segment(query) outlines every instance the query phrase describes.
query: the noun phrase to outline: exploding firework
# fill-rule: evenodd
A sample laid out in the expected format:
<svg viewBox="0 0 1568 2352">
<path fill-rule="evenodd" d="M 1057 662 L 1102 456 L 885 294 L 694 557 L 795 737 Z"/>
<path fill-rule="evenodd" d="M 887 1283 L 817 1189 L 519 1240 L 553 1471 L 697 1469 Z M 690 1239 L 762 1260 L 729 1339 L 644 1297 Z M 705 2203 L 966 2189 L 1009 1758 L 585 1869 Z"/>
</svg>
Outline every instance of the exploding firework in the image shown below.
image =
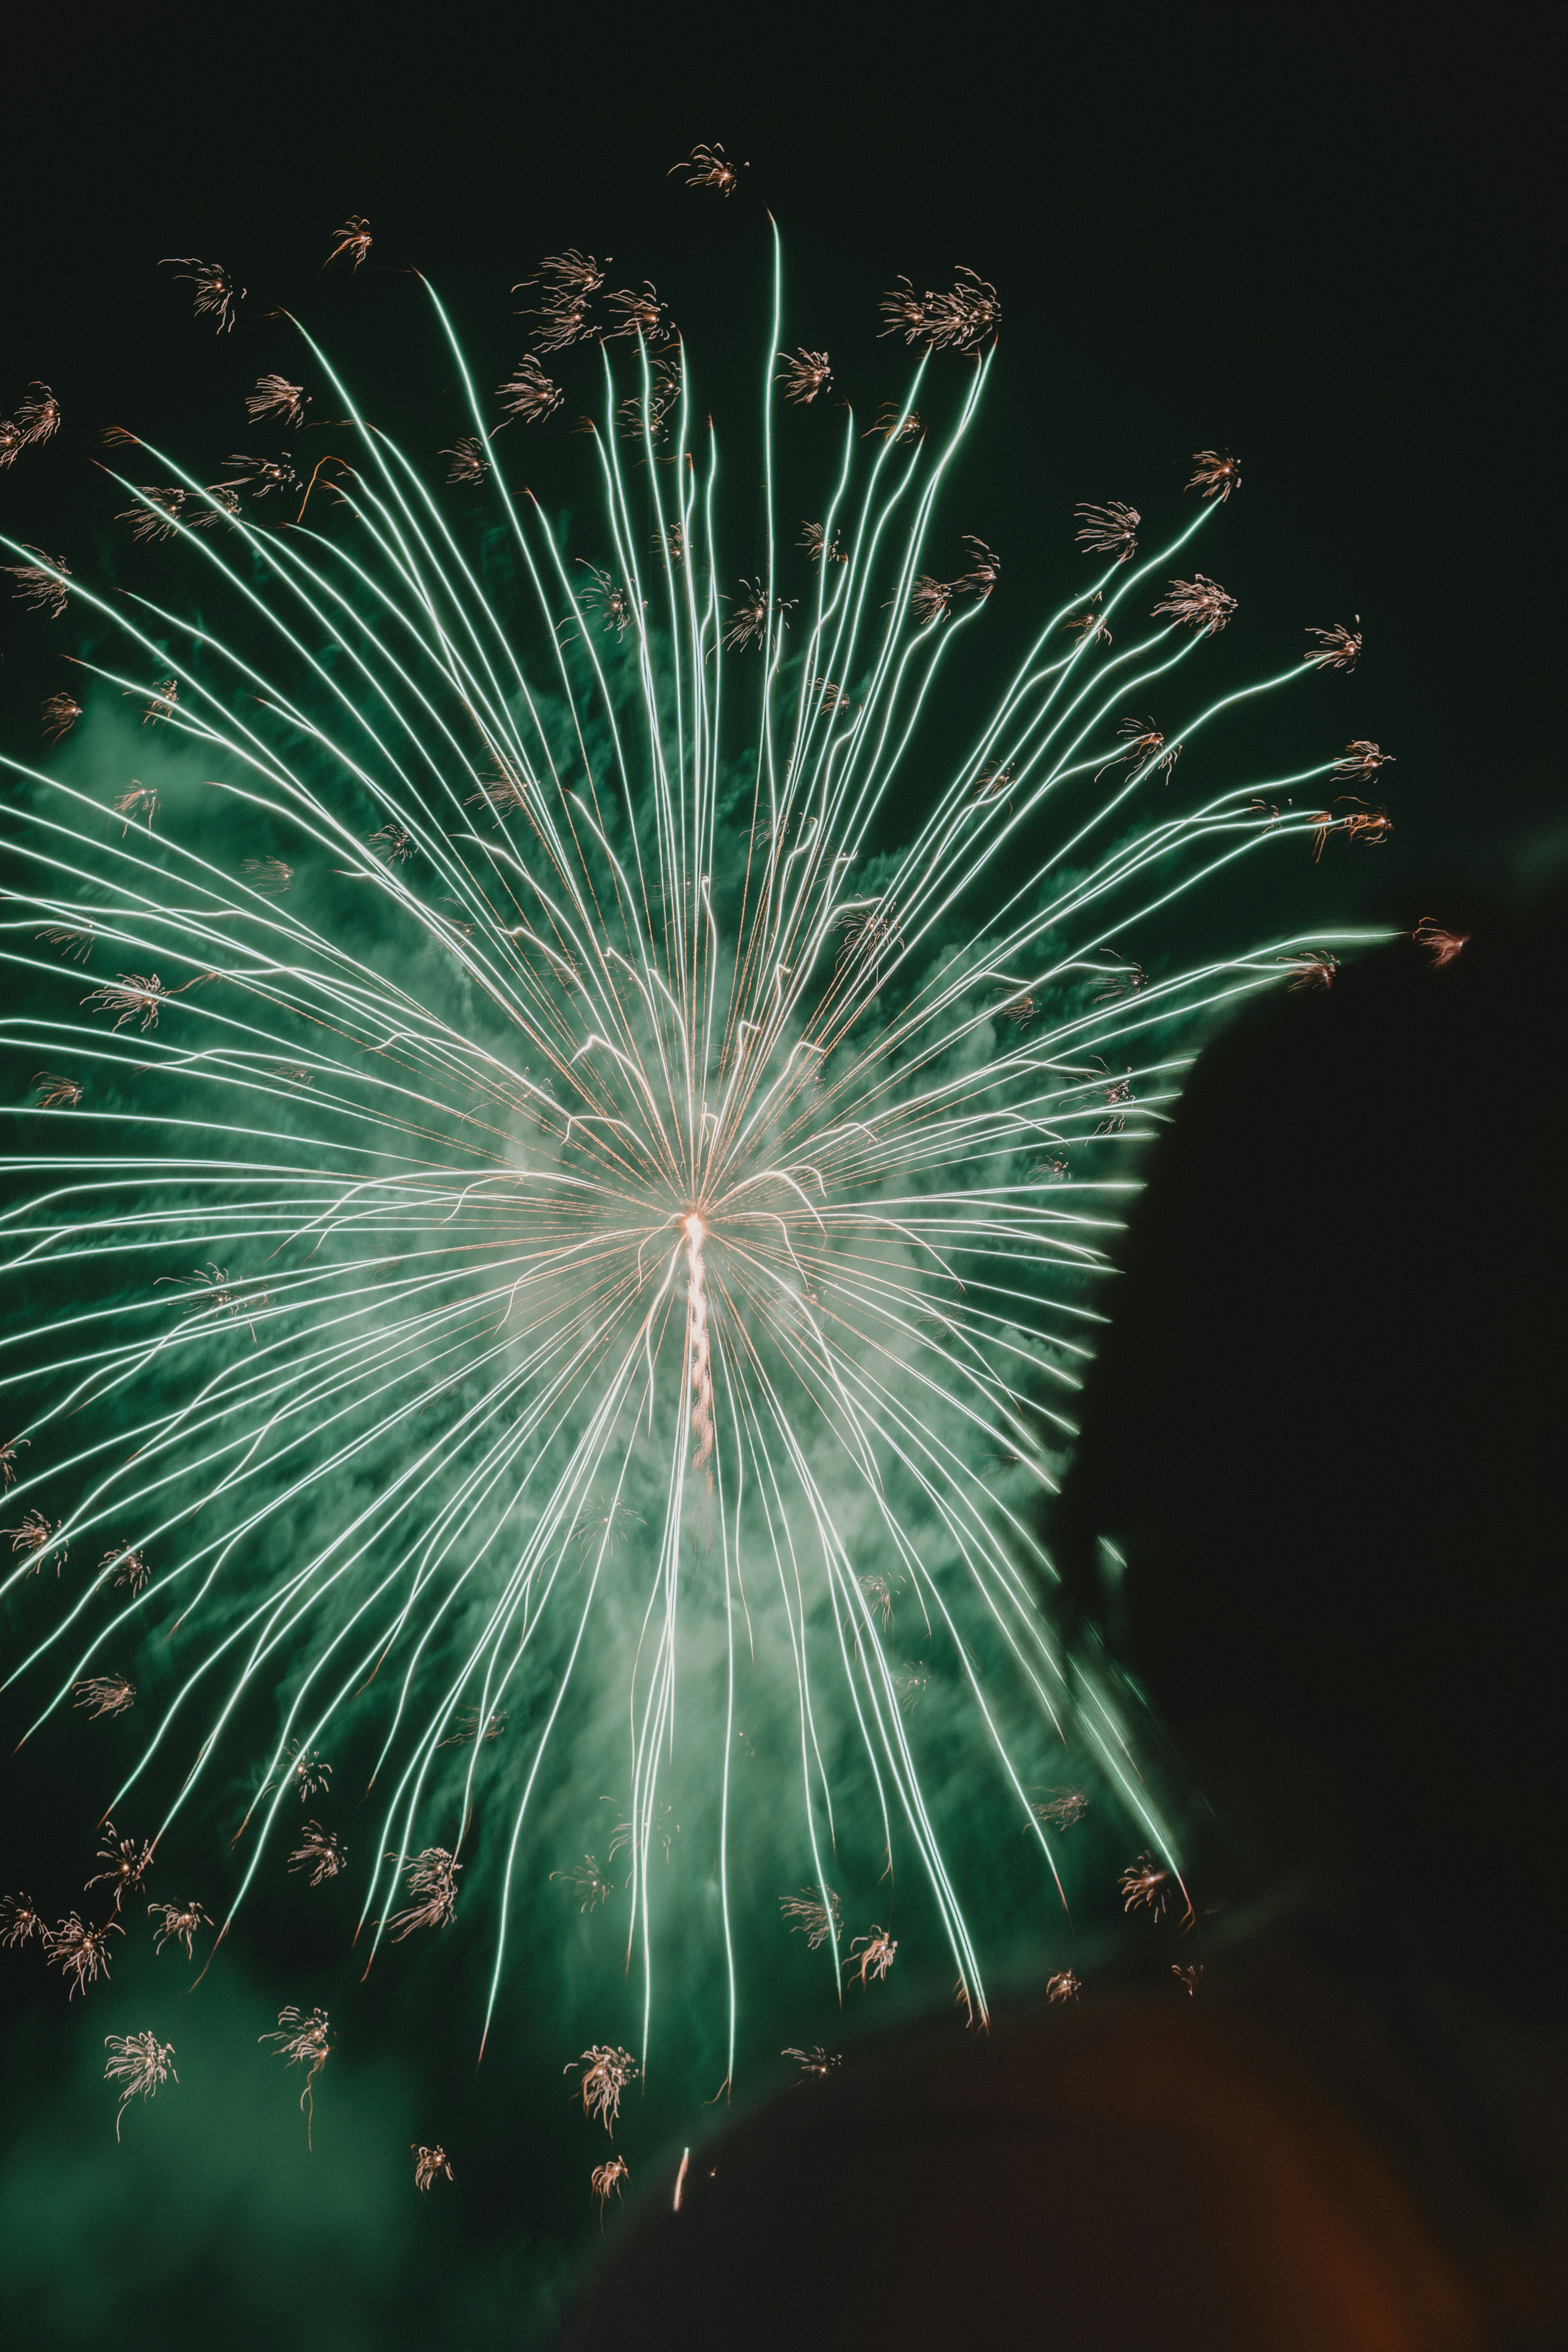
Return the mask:
<svg viewBox="0 0 1568 2352">
<path fill-rule="evenodd" d="M 884 327 L 920 352 L 910 393 L 867 431 L 853 414 L 798 549 L 774 530 L 773 442 L 827 381 L 826 353 L 787 341 L 777 278 L 764 358 L 763 540 L 734 552 L 713 441 L 662 301 L 573 248 L 542 265 L 533 342 L 602 374 L 588 463 L 605 496 L 580 555 L 509 473 L 508 416 L 542 426 L 563 397 L 531 354 L 488 404 L 434 296 L 433 319 L 470 412 L 440 461 L 404 456 L 308 334 L 298 366 L 257 376 L 253 414 L 295 425 L 308 381 L 347 422 L 308 529 L 271 529 L 293 466 L 241 455 L 216 488 L 160 455 L 155 488 L 115 478 L 144 562 L 195 566 L 200 623 L 135 603 L 8 541 L 23 603 L 119 632 L 123 658 L 83 662 L 84 693 L 137 696 L 201 787 L 105 786 L 63 740 L 51 774 L 13 759 L 5 955 L 32 992 L 4 1032 L 35 1078 L 6 1265 L 24 1303 L 37 1267 L 71 1269 L 66 1303 L 16 1310 L 9 1389 L 30 1416 L 4 1455 L 20 1492 L 7 1590 L 89 1548 L 14 1670 L 39 1685 L 36 1716 L 123 1713 L 134 1652 L 148 1735 L 110 1796 L 157 1814 L 153 1846 L 239 1775 L 249 1795 L 235 1910 L 278 1845 L 315 1886 L 342 1867 L 338 1835 L 294 1810 L 331 1792 L 323 1742 L 384 1809 L 360 1917 L 366 1959 L 426 1927 L 486 1936 L 484 2031 L 520 1974 L 551 1875 L 633 1966 L 638 2052 L 595 2042 L 579 2061 L 584 2112 L 609 2126 L 649 2057 L 665 1927 L 707 1936 L 730 2082 L 742 1968 L 731 1904 L 736 1839 L 765 1848 L 825 1986 L 887 1979 L 900 1942 L 879 1924 L 844 1948 L 827 1862 L 865 1916 L 894 1862 L 923 1888 L 898 1978 L 930 1944 L 983 2022 L 984 1979 L 965 1898 L 984 1862 L 944 1825 L 925 1744 L 961 1723 L 1054 1904 L 1053 1839 L 1078 1813 L 1031 1803 L 1071 1725 L 1165 1875 L 1170 1844 L 1103 1707 L 1084 1715 L 1040 1594 L 1035 1507 L 1064 1449 L 1132 1144 L 1176 1096 L 1203 1016 L 1357 935 L 1270 940 L 1184 966 L 1161 946 L 1163 913 L 1214 875 L 1323 823 L 1371 841 L 1371 818 L 1277 812 L 1202 760 L 1231 704 L 1188 689 L 1236 600 L 1189 562 L 1237 478 L 1215 475 L 1152 557 L 1132 507 L 1080 508 L 1080 540 L 1104 572 L 1030 617 L 1026 652 L 941 771 L 922 748 L 951 647 L 1057 557 L 1008 570 L 973 531 L 961 572 L 934 518 L 997 357 L 998 296 L 968 269 L 947 292 L 889 294 Z M 616 1775 L 628 1918 L 570 1805 Z M 314 2083 L 331 2047 L 325 2013 L 285 2011 L 271 2042 Z M 107 1966 L 107 1936 L 71 1916 L 47 1947 L 79 1988 Z M 242 293 L 217 264 L 187 263 L 199 314 L 231 330 Z M 1246 689 L 1258 697 L 1349 663 L 1337 635 Z M 105 951 L 89 994 L 39 948 L 39 927 Z M 1158 678 L 1172 730 L 1123 715 Z M 109 1854 L 119 1906 L 151 1854 Z M 697 184 L 728 194 L 716 148 L 693 155 Z M 331 256 L 363 261 L 369 234 L 356 215 Z M 918 1664 L 890 1653 L 894 1590 Z M 1332 753 L 1281 781 L 1343 774 Z M 461 534 L 489 511 L 482 562 Z"/>
</svg>

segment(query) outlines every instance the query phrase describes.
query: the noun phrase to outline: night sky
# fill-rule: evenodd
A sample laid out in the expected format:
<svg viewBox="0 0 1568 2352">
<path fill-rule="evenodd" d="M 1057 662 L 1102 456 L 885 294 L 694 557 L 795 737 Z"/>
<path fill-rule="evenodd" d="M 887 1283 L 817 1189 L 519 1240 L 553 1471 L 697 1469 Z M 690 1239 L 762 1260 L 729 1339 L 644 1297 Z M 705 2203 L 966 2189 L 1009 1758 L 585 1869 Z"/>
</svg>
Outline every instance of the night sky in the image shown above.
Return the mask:
<svg viewBox="0 0 1568 2352">
<path fill-rule="evenodd" d="M 238 394 L 287 351 L 265 310 L 288 303 L 433 447 L 458 430 L 452 388 L 429 363 L 405 266 L 434 279 L 493 383 L 526 344 L 514 283 L 566 244 L 616 256 L 616 278 L 657 280 L 700 360 L 741 478 L 765 303 L 765 205 L 784 236 L 790 342 L 828 347 L 867 413 L 903 383 L 902 350 L 876 339 L 876 301 L 900 271 L 923 288 L 970 264 L 1000 289 L 1005 322 L 986 422 L 950 509 L 1043 604 L 1072 573 L 1071 507 L 1115 497 L 1173 516 L 1192 450 L 1232 448 L 1246 479 L 1202 556 L 1242 603 L 1211 676 L 1246 677 L 1293 656 L 1307 625 L 1361 618 L 1367 650 L 1354 679 L 1325 679 L 1309 727 L 1294 697 L 1285 740 L 1320 756 L 1355 736 L 1382 742 L 1394 842 L 1271 877 L 1259 933 L 1300 921 L 1469 924 L 1547 886 L 1568 855 L 1561 782 L 1560 506 L 1560 389 L 1545 361 L 1563 266 L 1542 10 L 1494 9 L 1468 40 L 1442 47 L 1431 12 L 1284 11 L 1260 31 L 1254 8 L 1074 12 L 956 11 L 933 32 L 918 14 L 559 15 L 536 32 L 520 12 L 428 11 L 403 30 L 343 9 L 226 19 L 152 6 L 31 15 L 5 37 L 2 410 L 39 377 L 61 396 L 68 427 L 32 467 L 0 478 L 0 509 L 18 538 L 89 557 L 104 512 L 99 429 L 118 421 L 216 461 L 243 440 Z M 73 2346 L 134 2326 L 177 2345 L 532 2343 L 571 2265 L 551 2180 L 563 2125 L 473 2074 L 470 2033 L 433 1958 L 374 2000 L 321 2091 L 313 2159 L 279 2074 L 226 2060 L 271 2020 L 304 1927 L 258 1919 L 192 2005 L 145 1952 L 71 2011 L 29 1956 L 0 1954 L 5 2025 L 0 2221 L 8 2322 L 30 2340 Z M 100 2038 L 142 2011 L 178 2043 L 182 2084 L 111 2137 Z M 0 1884 L 69 1887 L 51 1858 L 74 1795 L 22 1764 L 8 1767 Z M 39 697 L 64 682 L 37 625 L 0 613 L 0 736 L 32 757 Z M 217 344 L 157 261 L 185 253 L 221 257 L 251 291 L 239 331 Z M 700 198 L 666 170 L 700 139 L 749 164 L 732 205 Z M 458 2194 L 412 2202 L 405 2149 L 437 2134 L 463 2153 Z M 353 211 L 374 224 L 374 268 L 319 276 L 332 229 Z M 563 435 L 529 458 L 541 497 L 569 502 L 574 444 Z M 1237 734 L 1235 757 L 1278 756 L 1272 714 Z"/>
</svg>

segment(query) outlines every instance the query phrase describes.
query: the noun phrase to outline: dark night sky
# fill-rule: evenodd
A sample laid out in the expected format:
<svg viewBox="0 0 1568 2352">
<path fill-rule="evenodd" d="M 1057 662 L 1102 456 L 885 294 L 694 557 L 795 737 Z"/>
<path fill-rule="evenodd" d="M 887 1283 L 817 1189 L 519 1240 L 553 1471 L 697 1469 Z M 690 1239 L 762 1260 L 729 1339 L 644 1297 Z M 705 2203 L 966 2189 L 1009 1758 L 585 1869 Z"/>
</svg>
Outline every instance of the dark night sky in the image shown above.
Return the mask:
<svg viewBox="0 0 1568 2352">
<path fill-rule="evenodd" d="M 510 289 L 544 253 L 575 243 L 668 289 L 694 349 L 743 342 L 747 400 L 761 318 L 763 204 L 783 225 L 794 300 L 791 339 L 858 353 L 857 395 L 879 400 L 902 378 L 901 356 L 873 340 L 876 298 L 900 270 L 923 287 L 966 262 L 998 285 L 1006 320 L 985 446 L 963 495 L 1016 581 L 1047 547 L 1053 591 L 1078 498 L 1173 505 L 1188 451 L 1228 445 L 1247 468 L 1215 566 L 1258 621 L 1242 672 L 1298 648 L 1305 624 L 1363 615 L 1368 654 L 1342 697 L 1342 735 L 1373 735 L 1398 756 L 1384 782 L 1398 831 L 1388 850 L 1344 857 L 1329 886 L 1334 917 L 1408 925 L 1428 911 L 1457 920 L 1559 867 L 1568 845 L 1561 788 L 1560 400 L 1547 344 L 1563 287 L 1546 9 L 1497 6 L 1455 35 L 1432 13 L 1209 6 L 1016 13 L 982 5 L 928 26 L 917 12 L 558 13 L 541 31 L 519 9 L 356 16 L 352 6 L 226 16 L 178 7 L 36 9 L 5 37 L 0 408 L 36 376 L 55 385 L 68 420 L 47 463 L 5 482 L 7 516 L 22 539 L 87 545 L 98 493 L 80 488 L 103 422 L 159 427 L 175 448 L 273 357 L 261 310 L 284 300 L 377 366 L 411 312 L 405 283 L 317 278 L 329 231 L 352 210 L 371 216 L 381 257 L 427 270 L 497 372 L 524 347 Z M 296 2192 L 268 2173 L 268 2120 L 247 2116 L 256 2164 L 215 2189 L 163 2140 L 192 2215 L 187 2238 L 133 2253 L 122 2208 L 89 2182 L 65 2221 L 12 2199 L 8 2226 L 60 2231 L 51 2261 L 77 2270 L 98 2229 L 139 2299 L 154 2291 L 188 2314 L 189 2342 L 271 2343 L 295 2303 L 213 2252 L 227 2225 L 289 2249 L 325 2343 L 443 2342 L 453 2321 L 505 2343 L 530 2254 L 511 2216 L 477 2187 L 464 2215 L 436 2214 L 416 2281 L 376 2203 L 379 2140 L 424 2131 L 417 2086 L 390 2061 L 359 2078 L 353 2147 Z M 23 2011 L 5 2075 L 39 2183 L 68 2178 L 69 2131 L 42 2137 L 30 2103 L 66 2100 L 48 2038 L 53 2008 Z M 233 351 L 195 331 L 160 256 L 221 256 L 252 290 Z M 0 730 L 25 755 L 36 739 L 37 631 L 0 613 Z M 707 205 L 664 173 L 696 140 L 719 141 L 751 165 L 732 207 Z M 74 2344 L 117 2310 L 107 2281 L 58 2305 L 52 2340 Z M 52 2296 L 37 2259 L 21 2298 L 36 2339 Z M 472 2108 L 470 2136 L 527 2134 Z"/>
</svg>

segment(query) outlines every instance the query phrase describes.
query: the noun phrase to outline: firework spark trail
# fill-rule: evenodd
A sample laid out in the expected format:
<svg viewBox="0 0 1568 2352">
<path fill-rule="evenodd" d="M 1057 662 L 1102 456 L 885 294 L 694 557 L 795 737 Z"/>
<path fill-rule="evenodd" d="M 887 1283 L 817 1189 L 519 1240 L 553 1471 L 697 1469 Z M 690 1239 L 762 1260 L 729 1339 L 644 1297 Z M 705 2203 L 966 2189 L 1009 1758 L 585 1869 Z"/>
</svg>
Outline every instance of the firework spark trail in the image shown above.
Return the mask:
<svg viewBox="0 0 1568 2352">
<path fill-rule="evenodd" d="M 285 1816 L 289 1763 L 386 1696 L 370 1779 L 388 1792 L 360 1922 L 374 1960 L 402 1858 L 440 1853 L 454 1891 L 486 1743 L 473 1738 L 457 1783 L 438 1752 L 541 1677 L 513 1785 L 485 2030 L 494 2015 L 540 1775 L 606 1608 L 626 1605 L 632 1876 L 627 1968 L 640 1952 L 643 2064 L 653 2035 L 657 1891 L 648 1866 L 679 1719 L 724 1744 L 713 1794 L 731 2082 L 740 1997 L 730 1868 L 737 1657 L 758 1643 L 746 1560 L 776 1582 L 799 1759 L 803 1866 L 824 1886 L 846 1808 L 912 1849 L 974 2015 L 985 2016 L 980 1964 L 879 1616 L 841 1528 L 840 1480 L 859 1496 L 1058 1891 L 1050 1840 L 1012 1753 L 1016 1699 L 1058 1734 L 1074 1718 L 1152 1849 L 1176 1862 L 1109 1699 L 1075 1694 L 1033 1588 L 1039 1540 L 978 1467 L 1000 1445 L 1041 1488 L 1096 1318 L 1082 1300 L 1132 1179 L 1078 1173 L 1056 1194 L 1030 1155 L 1099 1139 L 1173 1101 L 1199 1015 L 1282 980 L 1281 959 L 1366 935 L 1322 932 L 1088 993 L 1184 895 L 1264 845 L 1315 839 L 1321 816 L 1258 814 L 1257 793 L 1340 772 L 1335 760 L 1174 804 L 1170 763 L 1240 702 L 1321 671 L 1319 654 L 1200 708 L 1085 810 L 1071 789 L 1124 757 L 1125 710 L 1174 687 L 1229 605 L 1215 591 L 1189 629 L 1171 568 L 1225 501 L 1205 503 L 1154 556 L 1118 541 L 1101 574 L 1050 614 L 904 850 L 857 887 L 957 638 L 987 611 L 996 564 L 920 598 L 936 514 L 996 355 L 974 359 L 945 435 L 902 431 L 937 395 L 930 351 L 868 457 L 851 415 L 825 520 L 804 605 L 784 592 L 773 517 L 784 281 L 776 259 L 762 409 L 765 560 L 726 614 L 711 427 L 700 451 L 688 359 L 637 346 L 630 405 L 603 343 L 602 562 L 573 558 L 498 461 L 486 472 L 544 656 L 488 593 L 435 488 L 365 416 L 313 336 L 300 329 L 310 377 L 348 420 L 360 457 L 317 467 L 337 518 L 272 532 L 146 443 L 164 491 L 113 481 L 237 608 L 237 635 L 47 566 L 44 583 L 119 632 L 243 838 L 288 836 L 289 856 L 216 862 L 158 820 L 103 839 L 100 800 L 15 761 L 14 849 L 26 880 L 3 952 L 37 988 L 62 979 L 31 935 L 43 919 L 122 973 L 59 1018 L 25 1012 L 0 1033 L 78 1090 L 26 1110 L 60 1140 L 18 1160 L 41 1188 L 1 1222 L 14 1271 L 71 1284 L 71 1305 L 16 1336 L 53 1360 L 0 1380 L 37 1398 L 18 1496 L 76 1485 L 60 1538 L 111 1547 L 14 1670 L 49 1670 L 34 1729 L 173 1601 L 196 1646 L 111 1804 L 174 1753 L 176 1727 L 213 1695 L 153 1843 L 188 1803 L 268 1680 L 284 1699 L 241 1828 L 251 1846 L 221 1939 Z M 821 1724 L 841 1704 L 859 1737 L 865 1787 L 835 1792 Z M 658 1535 L 611 1566 L 616 1513 L 658 1494 Z M 416 934 L 441 961 L 416 976 L 364 940 L 367 902 L 387 939 Z M 435 292 L 433 315 L 486 450 L 491 420 Z M 247 1584 L 223 1580 L 280 1526 L 305 1534 Z M 721 1664 L 705 1686 L 686 1643 L 708 1608 Z M 692 1526 L 707 1513 L 717 1566 L 702 1601 Z M 1116 630 L 1059 648 L 1063 624 L 1089 610 Z M 146 677 L 84 660 L 108 689 L 147 697 Z M 152 1375 L 184 1386 L 171 1407 L 137 1408 Z M 725 730 L 740 678 L 744 783 Z M 840 1991 L 845 1964 L 836 1916 L 821 1942 Z M 634 513 L 628 450 L 640 453 L 647 516 Z M 1004 878 L 980 930 L 963 912 Z M 138 1023 L 106 1024 L 133 984 Z"/>
</svg>

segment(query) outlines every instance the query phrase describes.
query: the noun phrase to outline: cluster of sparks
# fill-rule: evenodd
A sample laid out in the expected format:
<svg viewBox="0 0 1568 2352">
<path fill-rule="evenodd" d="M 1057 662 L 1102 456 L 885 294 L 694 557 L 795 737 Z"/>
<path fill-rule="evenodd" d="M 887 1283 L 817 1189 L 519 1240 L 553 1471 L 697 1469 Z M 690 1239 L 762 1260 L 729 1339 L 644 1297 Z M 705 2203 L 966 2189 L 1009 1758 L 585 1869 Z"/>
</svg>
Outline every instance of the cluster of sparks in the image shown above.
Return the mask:
<svg viewBox="0 0 1568 2352">
<path fill-rule="evenodd" d="M 1195 454 L 1192 506 L 1155 557 L 1126 500 L 1078 506 L 1078 546 L 1099 568 L 1050 611 L 898 853 L 884 850 L 950 651 L 1004 593 L 1001 559 L 976 531 L 941 539 L 936 505 L 994 364 L 1002 303 L 976 272 L 883 299 L 882 331 L 919 353 L 908 394 L 843 441 L 795 552 L 775 523 L 773 435 L 836 381 L 827 351 L 785 341 L 778 273 L 763 393 L 764 545 L 754 578 L 725 563 L 715 446 L 694 400 L 685 344 L 652 284 L 607 288 L 608 263 L 571 247 L 525 278 L 532 345 L 488 406 L 432 294 L 469 412 L 433 479 L 374 426 L 310 334 L 296 367 L 258 373 L 248 420 L 289 434 L 329 407 L 353 453 L 328 460 L 335 524 L 268 528 L 302 473 L 291 457 L 236 457 L 211 485 L 120 427 L 110 441 L 156 456 L 158 483 L 121 482 L 130 532 L 242 593 L 245 636 L 93 589 L 54 558 L 6 541 L 23 604 L 56 618 L 76 604 L 122 633 L 126 667 L 79 665 L 201 761 L 205 817 L 169 816 L 136 779 L 110 801 L 17 760 L 5 959 L 54 1000 L 4 1024 L 29 1057 L 37 1195 L 5 1218 L 9 1274 L 72 1268 L 70 1331 L 21 1330 L 32 1416 L 0 1453 L 18 1500 L 7 1589 L 51 1566 L 66 1603 L 12 1673 L 46 1677 L 34 1729 L 68 1700 L 97 1720 L 133 1709 L 124 1657 L 176 1611 L 184 1661 L 111 1802 L 154 1787 L 188 1701 L 222 1691 L 148 1842 L 104 1837 L 105 1924 L 45 1927 L 18 1897 L 0 1928 L 89 1984 L 171 1822 L 274 1696 L 243 1829 L 254 1829 L 220 1939 L 276 1838 L 312 1889 L 347 1868 L 339 1832 L 279 1811 L 331 1791 L 317 1742 L 382 1721 L 373 1779 L 391 1790 L 360 1911 L 370 1948 L 455 1923 L 480 1770 L 514 1772 L 493 1846 L 489 2032 L 528 1880 L 563 1879 L 586 1917 L 616 1892 L 593 1852 L 563 1868 L 532 1834 L 542 1764 L 617 1611 L 636 1622 L 620 1714 L 631 1725 L 630 1797 L 609 1853 L 626 1866 L 642 2047 L 594 2043 L 575 2061 L 584 2116 L 609 2130 L 649 2057 L 658 1846 L 677 1884 L 667 1772 L 677 1726 L 709 1756 L 731 2079 L 739 1990 L 730 1911 L 738 1664 L 769 1643 L 788 1686 L 800 1892 L 782 1910 L 841 1995 L 887 1979 L 900 1946 L 884 1924 L 848 1937 L 825 1868 L 856 1815 L 873 1851 L 911 1853 L 971 2017 L 986 2016 L 979 1955 L 921 1773 L 920 1726 L 935 1705 L 964 1706 L 1051 1890 L 1054 1844 L 1089 1801 L 1073 1789 L 1031 1802 L 1004 1724 L 1010 1708 L 1059 1743 L 1069 1720 L 1150 1844 L 1121 1892 L 1156 1913 L 1178 1877 L 1169 1842 L 1108 1707 L 1078 1699 L 1037 1591 L 1048 1566 L 1033 1523 L 1100 1317 L 1086 1302 L 1131 1181 L 1118 1154 L 1175 1099 L 1193 1024 L 1217 1004 L 1332 971 L 1350 932 L 1276 940 L 1174 970 L 1154 953 L 1161 912 L 1200 883 L 1280 841 L 1386 841 L 1388 816 L 1328 787 L 1368 781 L 1389 756 L 1369 740 L 1268 782 L 1202 776 L 1203 748 L 1232 706 L 1359 660 L 1361 631 L 1333 625 L 1252 687 L 1192 702 L 1187 667 L 1237 603 L 1184 554 L 1241 483 L 1229 452 Z M 558 416 L 565 394 L 544 361 L 595 351 L 602 521 L 581 558 L 509 481 L 502 430 Z M 514 562 L 516 602 L 485 588 L 442 499 L 447 487 L 489 493 Z M 326 2012 L 285 2010 L 268 2041 L 311 2088 L 332 2047 Z M 231 333 L 246 292 L 221 264 L 178 258 L 198 317 Z M 54 395 L 37 384 L 0 431 L 0 468 L 57 431 Z M 147 2034 L 115 2050 L 124 2096 L 151 2095 L 171 2054 Z M 819 1730 L 829 1708 L 856 1727 L 860 1779 L 836 1792 Z M 722 198 L 745 167 L 703 146 L 676 169 Z M 152 1907 L 188 1956 L 209 1915 L 193 1902 Z M 64 691 L 45 703 L 44 736 L 60 745 L 84 709 Z M 327 257 L 360 268 L 373 240 L 353 215 Z M 442 2148 L 415 2147 L 417 2187 L 453 2176 Z M 681 1665 L 694 1632 L 716 1643 L 717 1671 Z M 592 2176 L 601 2207 L 627 2177 L 618 2156 Z M 245 1607 L 205 1621 L 243 1562 Z M 801 2079 L 825 2079 L 837 2058 L 802 2044 Z M 895 1597 L 925 1654 L 895 1652 Z M 847 1541 L 837 1492 L 853 1491 L 865 1531 Z M 363 945 L 369 907 L 396 951 Z"/>
</svg>

